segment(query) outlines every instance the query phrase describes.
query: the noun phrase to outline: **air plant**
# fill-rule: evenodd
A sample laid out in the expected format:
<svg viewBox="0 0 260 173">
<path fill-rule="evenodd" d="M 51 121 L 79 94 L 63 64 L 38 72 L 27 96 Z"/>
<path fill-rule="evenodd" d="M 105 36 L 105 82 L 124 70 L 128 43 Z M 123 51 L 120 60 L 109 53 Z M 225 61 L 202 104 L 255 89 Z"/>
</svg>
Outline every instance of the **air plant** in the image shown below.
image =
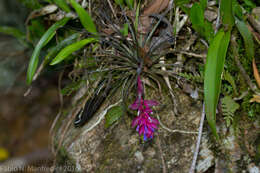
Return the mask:
<svg viewBox="0 0 260 173">
<path fill-rule="evenodd" d="M 158 85 L 163 82 L 162 77 L 163 74 L 168 72 L 161 70 L 161 67 L 159 63 L 161 57 L 166 55 L 168 53 L 162 47 L 166 45 L 172 44 L 173 39 L 172 34 L 168 35 L 164 33 L 155 39 L 154 34 L 160 32 L 161 28 L 159 26 L 163 25 L 165 32 L 165 24 L 167 29 L 169 29 L 169 22 L 162 16 L 153 16 L 157 21 L 154 27 L 151 28 L 149 33 L 143 36 L 144 35 L 139 34 L 131 20 L 125 15 L 123 15 L 125 21 L 128 26 L 129 32 L 126 36 L 122 34 L 116 25 L 112 23 L 110 25 L 113 30 L 113 36 L 108 34 L 102 33 L 99 34 L 100 43 L 105 47 L 101 49 L 101 55 L 96 57 L 97 61 L 101 63 L 102 68 L 99 68 L 99 71 L 102 71 L 111 76 L 110 86 L 117 86 L 117 90 L 121 84 L 123 105 L 125 112 L 132 112 L 129 110 L 137 110 L 137 116 L 132 123 L 132 127 L 136 126 L 136 130 L 142 135 L 144 140 L 146 140 L 153 137 L 154 132 L 160 122 L 151 116 L 153 112 L 151 107 L 159 104 L 156 100 L 144 100 L 144 90 L 142 78 L 148 78 L 154 81 L 160 81 Z M 97 100 L 97 105 L 99 105 L 99 101 L 104 100 L 104 95 L 101 91 L 100 96 L 97 94 L 88 101 L 85 106 L 87 112 L 80 118 L 76 118 L 75 125 L 78 124 L 83 125 L 87 119 L 91 118 L 94 114 L 94 111 L 90 111 L 89 107 Z M 137 98 L 131 106 L 127 105 L 129 96 L 135 87 L 137 88 Z M 105 95 L 107 96 L 110 90 L 104 89 Z M 102 19 L 107 18 L 107 15 L 103 15 Z M 106 21 L 102 21 L 102 23 L 106 23 Z M 107 75 L 103 75 L 105 79 Z M 108 18 L 107 21 L 111 21 Z M 103 99 L 97 99 L 102 97 Z"/>
</svg>

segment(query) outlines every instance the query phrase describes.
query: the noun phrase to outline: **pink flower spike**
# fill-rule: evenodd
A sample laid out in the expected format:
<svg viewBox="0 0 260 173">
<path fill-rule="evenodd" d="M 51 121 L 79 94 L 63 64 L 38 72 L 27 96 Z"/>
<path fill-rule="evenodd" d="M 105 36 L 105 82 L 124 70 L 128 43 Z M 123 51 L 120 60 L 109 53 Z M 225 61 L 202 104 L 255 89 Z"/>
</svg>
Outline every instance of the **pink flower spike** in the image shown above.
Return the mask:
<svg viewBox="0 0 260 173">
<path fill-rule="evenodd" d="M 159 129 L 158 128 L 159 121 L 156 119 L 150 116 L 150 115 L 153 112 L 151 108 L 153 106 L 155 106 L 159 104 L 157 101 L 151 100 L 144 100 L 143 97 L 143 87 L 142 82 L 140 76 L 138 76 L 137 81 L 137 92 L 138 96 L 137 98 L 132 105 L 129 106 L 130 109 L 139 111 L 138 112 L 137 115 L 138 115 L 132 122 L 132 127 L 138 126 L 136 127 L 136 131 L 140 134 L 138 135 L 143 135 L 143 138 L 145 141 L 150 138 L 150 139 L 153 138 L 155 129 Z"/>
</svg>

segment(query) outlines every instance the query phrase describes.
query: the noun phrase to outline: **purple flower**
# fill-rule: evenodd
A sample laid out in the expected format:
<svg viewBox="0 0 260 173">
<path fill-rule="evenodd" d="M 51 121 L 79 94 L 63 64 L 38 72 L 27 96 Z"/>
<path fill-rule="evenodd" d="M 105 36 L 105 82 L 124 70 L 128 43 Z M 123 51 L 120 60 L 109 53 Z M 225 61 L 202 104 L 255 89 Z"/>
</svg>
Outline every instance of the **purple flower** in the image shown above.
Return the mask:
<svg viewBox="0 0 260 173">
<path fill-rule="evenodd" d="M 132 123 L 132 127 L 138 126 L 136 128 L 136 129 L 139 133 L 139 135 L 143 135 L 145 141 L 149 138 L 153 138 L 153 136 L 155 129 L 159 128 L 157 127 L 159 123 L 158 120 L 150 116 L 153 112 L 151 108 L 153 106 L 159 105 L 157 104 L 159 103 L 153 100 L 145 100 L 142 98 L 143 92 L 143 86 L 140 78 L 138 75 L 137 84 L 138 84 L 137 91 L 138 97 L 130 107 L 130 109 L 134 110 L 138 110 L 138 116 L 134 119 Z"/>
</svg>

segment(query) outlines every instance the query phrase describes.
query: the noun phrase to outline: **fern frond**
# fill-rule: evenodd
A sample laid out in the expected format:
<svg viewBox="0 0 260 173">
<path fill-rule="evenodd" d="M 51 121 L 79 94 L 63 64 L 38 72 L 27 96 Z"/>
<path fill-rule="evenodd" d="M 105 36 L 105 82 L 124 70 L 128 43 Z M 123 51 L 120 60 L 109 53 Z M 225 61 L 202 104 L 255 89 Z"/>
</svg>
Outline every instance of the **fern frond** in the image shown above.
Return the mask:
<svg viewBox="0 0 260 173">
<path fill-rule="evenodd" d="M 239 110 L 239 104 L 234 101 L 230 96 L 225 96 L 222 100 L 222 110 L 224 117 L 224 118 L 226 121 L 226 123 L 228 127 L 230 126 L 232 121 L 233 121 L 234 113 L 235 113 L 238 108 Z"/>
<path fill-rule="evenodd" d="M 196 76 L 190 73 L 183 72 L 185 73 L 179 73 L 180 76 L 185 78 L 186 79 L 190 81 L 201 83 L 203 82 L 203 76 L 199 75 Z"/>
</svg>

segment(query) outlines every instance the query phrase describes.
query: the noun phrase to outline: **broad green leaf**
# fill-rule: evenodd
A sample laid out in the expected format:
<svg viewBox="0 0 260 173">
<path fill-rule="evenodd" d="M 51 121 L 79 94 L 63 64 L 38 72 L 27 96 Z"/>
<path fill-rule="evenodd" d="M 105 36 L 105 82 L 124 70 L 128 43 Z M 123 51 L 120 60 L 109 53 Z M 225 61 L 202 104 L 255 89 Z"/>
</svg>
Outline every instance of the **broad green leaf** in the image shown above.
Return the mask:
<svg viewBox="0 0 260 173">
<path fill-rule="evenodd" d="M 0 33 L 2 33 L 10 35 L 17 38 L 17 39 L 21 39 L 26 35 L 19 30 L 19 29 L 12 27 L 4 26 L 0 26 Z"/>
<path fill-rule="evenodd" d="M 54 3 L 58 5 L 58 7 L 59 7 L 66 12 L 70 12 L 70 9 L 66 2 L 66 0 L 54 0 Z"/>
<path fill-rule="evenodd" d="M 199 32 L 199 31 L 204 24 L 204 12 L 200 4 L 199 3 L 195 3 L 191 8 L 190 13 L 190 19 L 192 23 L 192 25 L 197 32 Z"/>
<path fill-rule="evenodd" d="M 208 50 L 207 60 L 206 63 L 205 67 L 204 88 L 204 93 L 205 109 L 207 120 L 216 139 L 219 139 L 216 129 L 216 109 L 219 98 L 220 91 L 221 87 L 221 76 L 224 66 L 225 58 L 230 39 L 230 31 L 226 32 L 226 33 L 222 30 L 220 30 L 216 35 L 212 41 Z"/>
<path fill-rule="evenodd" d="M 251 61 L 254 57 L 254 44 L 253 39 L 251 33 L 248 28 L 245 22 L 241 20 L 240 21 L 237 17 L 236 19 L 235 17 L 236 25 L 239 31 L 243 38 L 246 50 L 246 53 L 249 59 L 250 57 Z"/>
<path fill-rule="evenodd" d="M 190 18 L 192 25 L 193 29 L 197 32 L 202 36 L 206 38 L 208 42 L 210 42 L 213 36 L 214 30 L 213 32 L 212 24 L 209 22 L 205 20 L 204 15 L 204 11 L 202 5 L 199 3 L 195 3 L 190 10 Z"/>
<path fill-rule="evenodd" d="M 233 27 L 234 23 L 234 19 L 232 11 L 232 0 L 221 0 L 220 11 L 222 19 L 222 23 L 228 27 L 228 29 L 231 29 Z"/>
<path fill-rule="evenodd" d="M 31 84 L 32 80 L 36 70 L 38 64 L 40 52 L 43 47 L 52 39 L 55 34 L 55 31 L 59 28 L 63 26 L 68 22 L 70 18 L 63 18 L 63 19 L 59 21 L 54 24 L 46 31 L 37 44 L 34 50 L 30 59 L 30 60 L 27 72 L 27 84 Z"/>
<path fill-rule="evenodd" d="M 91 17 L 83 7 L 74 0 L 70 0 L 70 2 L 72 6 L 76 11 L 76 12 L 78 15 L 81 23 L 88 32 L 95 34 L 97 34 L 96 26 L 95 25 Z"/>
<path fill-rule="evenodd" d="M 74 52 L 80 49 L 86 45 L 86 44 L 95 42 L 98 40 L 94 38 L 88 38 L 83 40 L 82 40 L 72 44 L 68 46 L 61 50 L 57 56 L 51 61 L 50 65 L 55 65 L 59 63 L 65 59 Z"/>
<path fill-rule="evenodd" d="M 105 127 L 108 128 L 110 126 L 122 116 L 123 112 L 122 107 L 120 106 L 117 106 L 113 107 L 110 109 L 109 110 L 105 116 Z"/>
</svg>

